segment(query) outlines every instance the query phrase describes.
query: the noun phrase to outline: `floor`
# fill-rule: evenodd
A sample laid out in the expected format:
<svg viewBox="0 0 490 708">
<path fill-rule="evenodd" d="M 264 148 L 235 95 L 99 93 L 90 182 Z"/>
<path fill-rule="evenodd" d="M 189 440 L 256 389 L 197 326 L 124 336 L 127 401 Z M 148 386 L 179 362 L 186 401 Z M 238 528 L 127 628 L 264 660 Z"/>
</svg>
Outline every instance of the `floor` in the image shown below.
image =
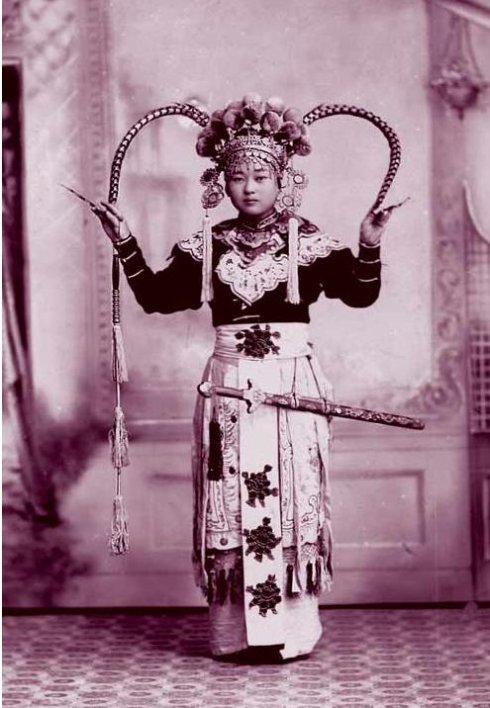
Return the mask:
<svg viewBox="0 0 490 708">
<path fill-rule="evenodd" d="M 226 706 L 253 708 L 325 707 L 348 706 L 366 708 L 430 706 L 436 708 L 490 707 L 490 609 L 470 605 L 457 609 L 322 609 L 324 635 L 314 654 L 307 660 L 282 665 L 240 666 L 213 661 L 207 654 L 207 616 L 201 611 L 136 614 L 111 613 L 14 615 L 4 616 L 4 706 L 127 708 L 145 708 L 175 706 L 216 708 Z"/>
</svg>

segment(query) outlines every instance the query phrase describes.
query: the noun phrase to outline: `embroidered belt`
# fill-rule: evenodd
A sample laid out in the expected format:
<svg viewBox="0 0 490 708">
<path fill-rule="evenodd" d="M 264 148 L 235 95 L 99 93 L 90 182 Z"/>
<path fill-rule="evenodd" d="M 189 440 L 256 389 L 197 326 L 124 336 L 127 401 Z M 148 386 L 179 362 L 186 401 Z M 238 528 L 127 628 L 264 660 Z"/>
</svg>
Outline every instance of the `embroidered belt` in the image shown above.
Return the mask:
<svg viewBox="0 0 490 708">
<path fill-rule="evenodd" d="M 237 359 L 243 358 L 260 360 L 269 359 L 281 359 L 305 356 L 311 353 L 311 345 L 309 341 L 309 328 L 307 323 L 259 323 L 255 324 L 243 324 L 221 325 L 216 328 L 215 346 L 213 355 L 217 357 Z"/>
</svg>

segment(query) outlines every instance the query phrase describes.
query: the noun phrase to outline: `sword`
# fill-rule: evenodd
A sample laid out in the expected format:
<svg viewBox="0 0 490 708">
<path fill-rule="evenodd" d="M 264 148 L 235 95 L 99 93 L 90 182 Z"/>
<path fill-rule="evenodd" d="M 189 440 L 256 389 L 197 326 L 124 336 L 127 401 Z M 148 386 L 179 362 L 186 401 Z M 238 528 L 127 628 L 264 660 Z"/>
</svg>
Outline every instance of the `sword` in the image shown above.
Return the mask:
<svg viewBox="0 0 490 708">
<path fill-rule="evenodd" d="M 248 389 L 238 389 L 230 387 L 215 386 L 210 382 L 203 382 L 197 387 L 200 394 L 207 398 L 215 395 L 245 400 L 247 407 L 247 412 L 252 413 L 260 404 L 271 405 L 277 407 L 314 413 L 326 416 L 332 416 L 417 430 L 425 429 L 425 424 L 420 419 L 384 412 L 334 403 L 324 399 L 297 395 L 293 393 L 279 394 L 268 393 L 254 387 L 252 382 L 248 379 Z"/>
</svg>

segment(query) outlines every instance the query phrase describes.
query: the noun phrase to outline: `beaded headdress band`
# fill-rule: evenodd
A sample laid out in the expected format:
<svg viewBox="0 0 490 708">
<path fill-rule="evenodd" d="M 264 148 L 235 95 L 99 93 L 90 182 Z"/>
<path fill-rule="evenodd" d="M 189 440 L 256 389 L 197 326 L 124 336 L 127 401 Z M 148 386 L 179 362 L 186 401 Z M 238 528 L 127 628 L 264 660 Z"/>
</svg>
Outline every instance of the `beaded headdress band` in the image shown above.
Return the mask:
<svg viewBox="0 0 490 708">
<path fill-rule="evenodd" d="M 400 163 L 401 148 L 397 135 L 389 125 L 373 113 L 353 106 L 321 104 L 303 116 L 297 109 L 286 108 L 281 99 L 272 98 L 265 102 L 256 94 L 249 94 L 241 101 L 229 103 L 222 111 L 215 111 L 211 116 L 190 104 L 174 103 L 149 112 L 128 130 L 116 150 L 111 169 L 109 203 L 117 202 L 122 164 L 129 145 L 144 126 L 157 119 L 171 115 L 184 116 L 194 121 L 203 128 L 198 137 L 196 148 L 199 155 L 210 158 L 216 166 L 206 170 L 200 180 L 205 188 L 201 200 L 206 211 L 203 222 L 203 273 L 202 301 L 212 300 L 212 231 L 207 210 L 216 206 L 224 196 L 224 190 L 217 180 L 221 171 L 227 173 L 244 160 L 269 165 L 278 175 L 289 177 L 289 189 L 282 191 L 279 207 L 289 215 L 289 260 L 288 301 L 299 302 L 297 269 L 298 224 L 294 214 L 300 203 L 299 189 L 305 186 L 305 176 L 291 168 L 291 158 L 295 155 L 305 156 L 312 152 L 307 128 L 316 121 L 337 115 L 349 115 L 369 121 L 381 131 L 389 143 L 390 153 L 389 167 L 370 211 L 375 212 L 379 209 L 394 179 Z M 122 468 L 129 464 L 125 423 L 121 405 L 121 384 L 128 380 L 120 324 L 119 293 L 119 258 L 115 251 L 112 272 L 112 301 L 113 375 L 116 393 L 116 407 L 113 427 L 111 431 L 112 463 L 116 472 L 116 493 L 114 501 L 110 544 L 113 554 L 124 553 L 128 548 L 128 532 L 125 511 L 122 501 L 121 478 Z"/>
</svg>

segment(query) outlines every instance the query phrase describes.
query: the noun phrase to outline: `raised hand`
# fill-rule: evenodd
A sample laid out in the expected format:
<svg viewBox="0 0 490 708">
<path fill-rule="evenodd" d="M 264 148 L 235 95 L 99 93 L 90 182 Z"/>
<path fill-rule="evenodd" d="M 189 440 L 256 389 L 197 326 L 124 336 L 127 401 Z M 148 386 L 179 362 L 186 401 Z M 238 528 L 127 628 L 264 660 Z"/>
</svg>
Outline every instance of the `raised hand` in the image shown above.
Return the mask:
<svg viewBox="0 0 490 708">
<path fill-rule="evenodd" d="M 104 201 L 98 201 L 92 207 L 92 211 L 98 218 L 105 232 L 114 244 L 125 239 L 131 234 L 130 229 L 123 215 L 114 205 Z"/>
<path fill-rule="evenodd" d="M 370 246 L 375 246 L 379 244 L 383 233 L 393 211 L 403 205 L 408 199 L 408 198 L 398 203 L 394 204 L 379 211 L 370 211 L 363 220 L 361 224 L 360 241 L 364 244 Z"/>
</svg>

